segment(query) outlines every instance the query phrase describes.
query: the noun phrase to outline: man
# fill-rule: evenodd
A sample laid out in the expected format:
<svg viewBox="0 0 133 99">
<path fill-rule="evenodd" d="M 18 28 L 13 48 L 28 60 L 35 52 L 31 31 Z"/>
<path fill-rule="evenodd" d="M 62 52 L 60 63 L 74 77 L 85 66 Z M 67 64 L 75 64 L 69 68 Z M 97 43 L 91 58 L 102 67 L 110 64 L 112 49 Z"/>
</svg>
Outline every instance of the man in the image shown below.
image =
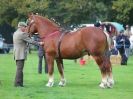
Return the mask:
<svg viewBox="0 0 133 99">
<path fill-rule="evenodd" d="M 126 30 L 124 31 L 124 35 L 128 37 L 129 39 L 132 34 L 129 26 L 130 25 L 126 25 Z"/>
<path fill-rule="evenodd" d="M 122 31 L 124 30 L 120 31 L 120 33 L 116 38 L 116 47 L 120 53 L 121 57 L 121 65 L 127 65 L 128 56 L 126 50 L 126 49 L 130 47 L 130 42 L 128 38 L 126 38 L 128 37 L 124 35 L 124 31 Z"/>
<path fill-rule="evenodd" d="M 45 52 L 43 48 L 43 46 L 39 46 L 37 47 L 38 51 L 38 59 L 39 57 L 38 62 L 38 73 L 41 74 L 42 74 L 42 63 L 44 58 L 44 64 L 45 62 L 44 66 L 45 64 L 44 69 L 44 70 L 47 75 L 48 71 L 48 68 L 46 59 Z M 41 40 L 39 36 L 37 35 L 35 36 L 38 42 L 42 41 Z"/>
<path fill-rule="evenodd" d="M 37 42 L 32 40 L 29 36 L 27 32 L 26 23 L 22 22 L 19 22 L 18 24 L 18 28 L 17 30 L 13 35 L 14 53 L 14 58 L 16 62 L 17 67 L 15 81 L 14 85 L 17 87 L 23 87 L 23 72 L 24 64 L 27 54 L 27 47 L 28 43 L 34 44 L 40 46 L 38 45 L 43 45 L 43 42 Z"/>
<path fill-rule="evenodd" d="M 44 57 L 45 67 L 45 71 L 46 75 L 48 72 L 48 68 L 45 55 L 44 50 L 42 46 L 39 46 L 38 51 L 38 59 L 39 57 L 38 66 L 38 73 L 41 74 L 42 72 L 42 63 Z"/>
</svg>

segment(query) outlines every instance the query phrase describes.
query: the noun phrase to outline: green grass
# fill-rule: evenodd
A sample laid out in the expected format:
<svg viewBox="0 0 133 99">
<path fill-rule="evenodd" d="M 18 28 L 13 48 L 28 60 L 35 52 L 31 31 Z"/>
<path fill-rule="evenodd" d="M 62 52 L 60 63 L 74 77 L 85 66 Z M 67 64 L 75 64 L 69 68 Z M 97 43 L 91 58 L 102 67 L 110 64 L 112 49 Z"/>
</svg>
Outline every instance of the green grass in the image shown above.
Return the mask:
<svg viewBox="0 0 133 99">
<path fill-rule="evenodd" d="M 56 65 L 55 66 L 54 77 L 55 75 L 55 83 L 54 87 L 50 88 L 45 87 L 45 83 L 46 84 L 48 79 L 48 75 L 46 75 L 43 71 L 43 74 L 38 74 L 37 71 L 37 66 L 38 58 L 36 53 L 35 52 L 32 54 L 28 55 L 28 58 L 25 64 L 24 71 L 24 83 L 25 87 L 23 88 L 17 88 L 13 86 L 14 84 L 14 80 L 16 69 L 15 61 L 13 59 L 13 55 L 11 54 L 0 54 L 0 83 L 1 81 L 0 88 L 0 99 L 133 99 L 133 64 L 132 59 L 133 61 L 133 56 L 131 57 L 130 57 L 129 61 L 128 66 L 113 65 L 113 73 L 115 81 L 115 86 L 111 89 L 100 89 L 98 85 L 101 79 L 100 71 L 94 61 L 89 61 L 88 64 L 82 67 L 78 64 L 80 63 L 75 64 L 72 60 L 64 60 L 65 70 L 65 76 L 67 81 L 67 85 L 64 87 L 59 87 L 58 84 L 60 76 L 59 75 Z"/>
</svg>

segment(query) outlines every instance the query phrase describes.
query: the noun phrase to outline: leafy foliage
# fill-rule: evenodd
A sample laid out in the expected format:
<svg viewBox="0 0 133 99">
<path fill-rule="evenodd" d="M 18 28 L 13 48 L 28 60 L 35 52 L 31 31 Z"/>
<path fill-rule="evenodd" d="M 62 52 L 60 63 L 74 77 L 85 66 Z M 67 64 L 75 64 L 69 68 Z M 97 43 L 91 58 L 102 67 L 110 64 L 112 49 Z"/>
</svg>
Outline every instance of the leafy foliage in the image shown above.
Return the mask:
<svg viewBox="0 0 133 99">
<path fill-rule="evenodd" d="M 133 17 L 133 1 L 131 0 L 116 0 L 118 1 L 114 1 L 113 4 L 112 8 L 117 15 L 115 16 L 116 20 L 117 20 L 123 23 L 132 25 L 133 23 L 133 19 L 132 21 Z"/>
<path fill-rule="evenodd" d="M 67 27 L 71 25 L 75 25 L 83 23 L 93 23 L 97 21 L 97 20 L 106 21 L 118 21 L 122 23 L 131 24 L 133 23 L 133 20 L 131 20 L 133 15 L 133 1 L 131 0 L 109 0 L 111 1 L 105 0 L 1 0 L 0 3 L 0 18 L 1 16 L 0 24 L 7 23 L 15 27 L 19 20 L 20 21 L 25 21 L 29 12 L 33 12 L 38 13 L 44 16 L 54 19 L 62 25 L 62 26 Z"/>
</svg>

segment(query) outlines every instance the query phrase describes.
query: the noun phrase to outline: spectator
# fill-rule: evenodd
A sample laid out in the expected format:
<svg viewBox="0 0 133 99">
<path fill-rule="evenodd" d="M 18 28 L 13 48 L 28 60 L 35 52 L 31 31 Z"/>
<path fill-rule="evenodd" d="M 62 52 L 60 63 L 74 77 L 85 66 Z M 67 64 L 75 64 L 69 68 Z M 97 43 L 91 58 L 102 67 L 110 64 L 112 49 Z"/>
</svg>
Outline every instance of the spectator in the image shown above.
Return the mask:
<svg viewBox="0 0 133 99">
<path fill-rule="evenodd" d="M 96 27 L 100 27 L 101 24 L 98 22 L 99 23 L 95 23 L 94 26 Z"/>
<path fill-rule="evenodd" d="M 132 34 L 129 26 L 130 25 L 126 25 L 126 30 L 124 31 L 124 35 L 128 37 L 129 39 Z"/>
<path fill-rule="evenodd" d="M 39 59 L 38 64 L 38 73 L 41 74 L 42 72 L 42 63 L 44 57 L 45 66 L 45 70 L 44 68 L 46 74 L 47 72 L 48 74 L 48 68 L 45 55 L 44 51 L 43 46 L 39 46 L 38 49 L 38 55 Z"/>
<path fill-rule="evenodd" d="M 129 49 L 130 45 L 130 42 L 128 38 L 126 38 L 128 37 L 124 35 L 124 31 L 122 31 L 124 30 L 120 31 L 120 33 L 116 38 L 116 47 L 118 50 L 121 56 L 121 65 L 127 65 L 128 55 L 128 51 L 127 53 L 126 49 Z"/>
</svg>

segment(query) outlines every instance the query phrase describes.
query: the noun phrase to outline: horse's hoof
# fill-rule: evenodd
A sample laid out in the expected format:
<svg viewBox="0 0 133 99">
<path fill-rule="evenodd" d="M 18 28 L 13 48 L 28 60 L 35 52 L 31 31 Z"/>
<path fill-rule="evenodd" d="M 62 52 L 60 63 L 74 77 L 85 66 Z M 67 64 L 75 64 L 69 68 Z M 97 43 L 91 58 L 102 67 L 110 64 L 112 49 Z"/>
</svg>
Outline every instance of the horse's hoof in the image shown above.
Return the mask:
<svg viewBox="0 0 133 99">
<path fill-rule="evenodd" d="M 107 85 L 103 83 L 100 83 L 99 87 L 103 89 L 107 88 Z"/>
<path fill-rule="evenodd" d="M 107 84 L 107 88 L 113 88 L 113 84 L 112 84 L 108 82 Z"/>
<path fill-rule="evenodd" d="M 64 79 L 65 80 L 61 80 L 58 85 L 62 87 L 64 87 L 66 84 L 66 80 Z"/>
<path fill-rule="evenodd" d="M 49 82 L 45 85 L 48 87 L 53 87 L 54 83 L 55 82 Z"/>
<path fill-rule="evenodd" d="M 113 88 L 114 82 L 107 82 L 107 87 L 109 88 Z"/>
<path fill-rule="evenodd" d="M 107 87 L 109 88 L 113 88 L 114 82 L 114 80 L 108 80 L 107 83 Z"/>
</svg>

